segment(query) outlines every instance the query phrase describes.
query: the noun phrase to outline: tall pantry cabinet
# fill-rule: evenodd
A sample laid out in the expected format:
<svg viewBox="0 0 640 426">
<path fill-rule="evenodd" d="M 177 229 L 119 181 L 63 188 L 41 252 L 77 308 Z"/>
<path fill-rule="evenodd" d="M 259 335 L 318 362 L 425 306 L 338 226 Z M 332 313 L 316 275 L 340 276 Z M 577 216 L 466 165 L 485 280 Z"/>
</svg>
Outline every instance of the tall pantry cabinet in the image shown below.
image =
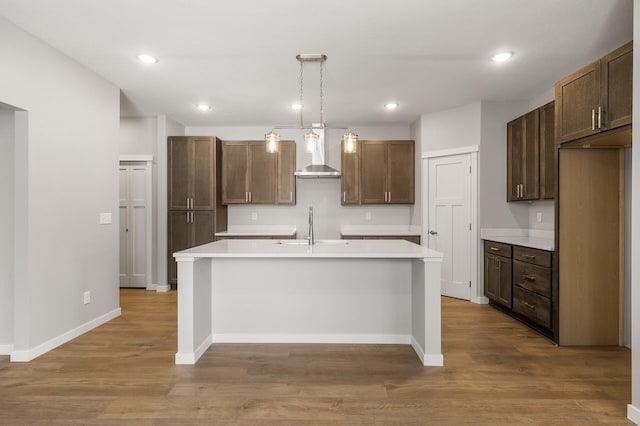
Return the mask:
<svg viewBox="0 0 640 426">
<path fill-rule="evenodd" d="M 173 256 L 173 252 L 214 241 L 214 233 L 226 230 L 227 224 L 227 207 L 222 204 L 220 187 L 222 167 L 221 162 L 222 154 L 221 141 L 215 137 L 178 136 L 179 137 L 168 137 L 168 279 L 170 284 L 177 285 L 177 265 Z"/>
</svg>

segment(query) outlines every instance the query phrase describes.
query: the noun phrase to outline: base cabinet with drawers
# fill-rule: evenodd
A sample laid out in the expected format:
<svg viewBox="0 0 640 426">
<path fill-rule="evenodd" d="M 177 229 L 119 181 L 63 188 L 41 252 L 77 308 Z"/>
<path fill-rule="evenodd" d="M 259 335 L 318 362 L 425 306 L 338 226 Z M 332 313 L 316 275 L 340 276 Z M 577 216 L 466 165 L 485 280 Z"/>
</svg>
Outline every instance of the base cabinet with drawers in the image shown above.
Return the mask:
<svg viewBox="0 0 640 426">
<path fill-rule="evenodd" d="M 490 300 L 490 304 L 497 307 L 557 342 L 557 308 L 557 293 L 554 289 L 552 277 L 553 265 L 553 252 L 526 247 L 485 240 L 484 245 L 484 280 L 485 294 Z"/>
</svg>

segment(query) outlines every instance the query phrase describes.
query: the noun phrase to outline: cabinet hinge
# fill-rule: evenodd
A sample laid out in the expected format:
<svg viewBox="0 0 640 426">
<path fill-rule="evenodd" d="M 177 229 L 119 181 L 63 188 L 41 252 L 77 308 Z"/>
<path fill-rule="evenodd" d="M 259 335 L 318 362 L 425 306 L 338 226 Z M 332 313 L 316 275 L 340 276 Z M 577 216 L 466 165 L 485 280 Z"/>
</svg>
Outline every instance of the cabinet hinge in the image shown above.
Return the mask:
<svg viewBox="0 0 640 426">
<path fill-rule="evenodd" d="M 469 281 L 469 287 L 471 287 L 471 281 Z"/>
<path fill-rule="evenodd" d="M 472 229 L 471 222 L 469 225 L 469 229 L 471 232 Z"/>
<path fill-rule="evenodd" d="M 470 165 L 469 170 L 470 175 L 472 172 L 472 168 Z"/>
</svg>

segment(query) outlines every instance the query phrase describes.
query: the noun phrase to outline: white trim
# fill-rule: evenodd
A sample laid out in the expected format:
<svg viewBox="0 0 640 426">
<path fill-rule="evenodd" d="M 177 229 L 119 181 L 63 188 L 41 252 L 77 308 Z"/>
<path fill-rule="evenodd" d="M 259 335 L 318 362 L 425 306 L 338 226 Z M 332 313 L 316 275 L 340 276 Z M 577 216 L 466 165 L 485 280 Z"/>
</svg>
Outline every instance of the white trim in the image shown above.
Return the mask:
<svg viewBox="0 0 640 426">
<path fill-rule="evenodd" d="M 472 145 L 470 146 L 440 150 L 424 152 L 422 154 L 422 159 L 428 158 L 432 158 L 436 157 L 457 155 L 462 154 L 472 153 L 476 153 L 480 150 L 478 145 Z"/>
<path fill-rule="evenodd" d="M 168 284 L 163 285 L 157 284 L 155 284 L 155 288 L 154 288 L 156 292 L 167 292 L 171 290 L 171 286 Z"/>
<path fill-rule="evenodd" d="M 424 350 L 415 338 L 411 337 L 411 343 L 410 343 L 412 347 L 420 359 L 423 366 L 444 366 L 444 361 L 443 354 L 426 354 Z"/>
<path fill-rule="evenodd" d="M 13 344 L 0 344 L 0 355 L 10 355 L 13 350 Z"/>
<path fill-rule="evenodd" d="M 119 161 L 122 162 L 124 161 L 129 162 L 152 162 L 153 160 L 153 155 L 120 155 L 119 157 Z"/>
<path fill-rule="evenodd" d="M 208 335 L 203 341 L 196 349 L 194 353 L 175 353 L 175 364 L 189 364 L 187 365 L 195 364 L 197 361 L 212 344 L 212 336 Z"/>
<path fill-rule="evenodd" d="M 343 343 L 366 344 L 410 344 L 412 339 L 411 335 L 395 334 L 287 334 L 276 334 L 266 333 L 262 334 L 240 333 L 213 334 L 213 343 Z"/>
<path fill-rule="evenodd" d="M 631 421 L 638 425 L 640 425 L 640 409 L 631 404 L 627 404 L 627 418 Z"/>
<path fill-rule="evenodd" d="M 471 302 L 478 304 L 487 304 L 489 303 L 489 299 L 487 297 L 483 296 L 474 296 L 471 298 Z"/>
<path fill-rule="evenodd" d="M 105 314 L 100 316 L 64 333 L 30 349 L 26 350 L 13 350 L 11 353 L 11 362 L 28 362 L 85 333 L 121 315 L 121 308 L 117 308 Z"/>
</svg>

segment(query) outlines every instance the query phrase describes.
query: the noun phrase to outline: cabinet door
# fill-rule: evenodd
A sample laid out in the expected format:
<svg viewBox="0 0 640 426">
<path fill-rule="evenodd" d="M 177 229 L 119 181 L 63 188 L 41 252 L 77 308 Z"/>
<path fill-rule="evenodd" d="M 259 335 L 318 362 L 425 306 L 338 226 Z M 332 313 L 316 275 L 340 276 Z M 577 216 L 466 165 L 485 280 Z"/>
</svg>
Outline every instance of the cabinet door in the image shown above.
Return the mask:
<svg viewBox="0 0 640 426">
<path fill-rule="evenodd" d="M 189 216 L 194 212 L 182 211 L 168 211 L 168 277 L 171 284 L 177 284 L 177 264 L 172 255 L 175 252 L 183 250 L 192 247 L 192 233 Z"/>
<path fill-rule="evenodd" d="M 190 192 L 193 199 L 193 204 L 192 208 L 196 210 L 214 210 L 215 204 L 215 138 L 209 137 L 189 137 L 190 151 L 190 166 L 191 190 Z"/>
<path fill-rule="evenodd" d="M 360 154 L 361 148 L 353 153 L 345 153 L 344 148 L 344 141 L 342 142 L 341 159 L 341 171 L 342 175 L 341 180 L 341 205 L 356 204 L 360 204 Z"/>
<path fill-rule="evenodd" d="M 523 140 L 524 120 L 522 116 L 507 124 L 507 201 L 515 201 L 520 199 L 520 186 L 523 181 L 522 161 L 524 154 L 522 140 Z"/>
<path fill-rule="evenodd" d="M 265 147 L 265 143 L 261 141 L 253 141 L 249 143 L 249 154 L 248 191 L 250 192 L 249 201 L 254 204 L 275 204 L 276 200 L 276 154 L 267 152 Z"/>
<path fill-rule="evenodd" d="M 189 189 L 189 156 L 189 146 L 187 137 L 169 137 L 168 142 L 168 210 L 188 209 L 188 199 L 191 195 Z"/>
<path fill-rule="evenodd" d="M 539 198 L 539 110 L 537 109 L 528 113 L 524 116 L 522 149 L 523 153 L 522 164 L 522 171 L 523 181 L 521 198 L 525 200 L 535 200 Z"/>
<path fill-rule="evenodd" d="M 507 307 L 512 308 L 512 263 L 511 259 L 500 257 L 496 257 L 496 261 L 498 265 L 498 274 L 499 278 L 498 293 L 498 297 L 497 301 Z"/>
<path fill-rule="evenodd" d="M 192 215 L 191 231 L 192 235 L 192 243 L 191 247 L 209 243 L 214 241 L 214 211 L 194 211 Z"/>
<path fill-rule="evenodd" d="M 249 158 L 247 142 L 223 142 L 222 151 L 222 163 L 223 167 L 222 176 L 222 200 L 223 204 L 243 204 L 248 202 L 248 164 Z"/>
<path fill-rule="evenodd" d="M 556 112 L 556 139 L 557 143 L 567 142 L 597 133 L 597 110 L 600 105 L 600 60 L 555 83 Z"/>
<path fill-rule="evenodd" d="M 383 141 L 363 141 L 361 144 L 361 165 L 362 169 L 361 196 L 361 200 L 363 204 L 382 204 L 386 203 L 387 181 L 387 156 L 386 143 Z"/>
<path fill-rule="evenodd" d="M 391 141 L 387 143 L 387 160 L 388 164 L 387 173 L 387 203 L 400 204 L 414 204 L 414 183 L 415 175 L 414 170 L 415 166 L 414 147 L 413 141 Z"/>
<path fill-rule="evenodd" d="M 633 42 L 630 42 L 601 59 L 602 67 L 601 92 L 604 111 L 600 123 L 600 127 L 604 129 L 611 129 L 632 123 L 632 104 Z"/>
<path fill-rule="evenodd" d="M 296 146 L 294 141 L 281 141 L 277 155 L 277 195 L 276 200 L 277 204 L 296 204 L 296 181 L 294 173 L 296 168 Z"/>
<path fill-rule="evenodd" d="M 540 108 L 540 137 L 539 141 L 540 153 L 540 199 L 555 199 L 555 156 L 556 152 L 555 141 L 555 103 L 551 102 Z"/>
<path fill-rule="evenodd" d="M 484 260 L 484 290 L 485 296 L 494 301 L 498 301 L 499 287 L 499 264 L 497 261 L 497 256 L 492 255 L 485 253 Z"/>
</svg>

